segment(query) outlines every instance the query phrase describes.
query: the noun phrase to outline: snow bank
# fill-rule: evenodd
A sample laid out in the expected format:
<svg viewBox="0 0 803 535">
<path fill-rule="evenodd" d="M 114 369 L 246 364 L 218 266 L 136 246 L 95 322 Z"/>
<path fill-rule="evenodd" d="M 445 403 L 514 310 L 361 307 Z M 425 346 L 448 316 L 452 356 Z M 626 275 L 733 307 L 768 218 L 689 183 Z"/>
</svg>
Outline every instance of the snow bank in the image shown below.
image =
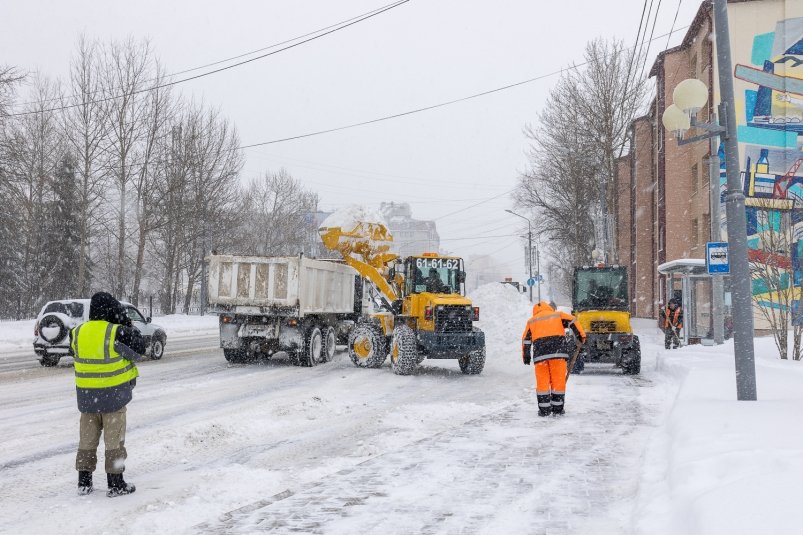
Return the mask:
<svg viewBox="0 0 803 535">
<path fill-rule="evenodd" d="M 797 504 L 797 489 L 803 478 L 803 417 L 799 408 L 803 399 L 803 363 L 779 360 L 771 337 L 755 339 L 758 402 L 737 401 L 732 341 L 720 347 L 691 346 L 672 351 L 659 349 L 658 371 L 679 382 L 679 390 L 666 422 L 653 436 L 645 456 L 639 503 L 634 516 L 635 533 L 672 534 L 677 533 L 715 535 L 770 533 L 799 533 L 803 526 L 803 510 Z"/>
<path fill-rule="evenodd" d="M 199 335 L 216 334 L 218 327 L 218 317 L 214 315 L 199 316 L 178 314 L 154 317 L 153 322 L 164 328 L 169 340 L 177 338 L 184 338 Z M 0 322 L 0 352 L 33 349 L 34 330 L 35 320 L 23 320 L 21 321 L 6 321 Z"/>
<path fill-rule="evenodd" d="M 341 227 L 345 230 L 349 230 L 353 228 L 360 222 L 379 223 L 387 227 L 387 223 L 381 213 L 377 210 L 354 204 L 347 206 L 336 211 L 326 218 L 321 224 L 319 228 Z"/>
<path fill-rule="evenodd" d="M 526 295 L 519 292 L 511 285 L 499 283 L 491 283 L 479 287 L 468 295 L 474 306 L 480 306 L 480 320 L 476 325 L 486 333 L 486 344 L 497 340 L 514 341 L 519 341 L 526 322 L 529 317 L 531 308 Z M 492 335 L 490 340 L 488 334 Z"/>
</svg>

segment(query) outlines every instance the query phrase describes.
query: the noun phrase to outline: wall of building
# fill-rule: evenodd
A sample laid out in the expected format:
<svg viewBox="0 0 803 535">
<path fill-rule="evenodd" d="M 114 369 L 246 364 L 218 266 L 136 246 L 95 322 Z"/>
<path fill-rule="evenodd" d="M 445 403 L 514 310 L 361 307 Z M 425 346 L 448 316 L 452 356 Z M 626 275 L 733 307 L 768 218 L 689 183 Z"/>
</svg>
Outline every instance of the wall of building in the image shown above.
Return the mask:
<svg viewBox="0 0 803 535">
<path fill-rule="evenodd" d="M 794 287 L 798 303 L 803 269 L 803 210 L 800 202 L 803 197 L 803 167 L 800 160 L 803 143 L 803 3 L 798 0 L 764 0 L 760 1 L 730 3 L 728 12 L 734 79 L 735 99 L 740 155 L 740 179 L 745 194 L 749 256 L 752 263 L 773 262 L 784 267 L 784 288 Z M 769 234 L 791 230 L 794 235 L 789 251 L 768 250 Z M 770 294 L 760 280 L 753 280 L 753 298 L 765 306 L 774 306 Z M 757 328 L 768 327 L 757 309 L 755 315 Z M 725 189 L 725 176 L 722 172 L 721 189 Z M 726 231 L 723 209 L 723 236 Z M 718 98 L 718 82 L 714 88 Z"/>
<path fill-rule="evenodd" d="M 389 230 L 394 239 L 390 250 L 402 257 L 417 255 L 427 252 L 440 252 L 440 240 L 434 221 L 413 219 L 409 203 L 384 202 L 380 204 L 380 209 L 388 225 Z"/>
</svg>

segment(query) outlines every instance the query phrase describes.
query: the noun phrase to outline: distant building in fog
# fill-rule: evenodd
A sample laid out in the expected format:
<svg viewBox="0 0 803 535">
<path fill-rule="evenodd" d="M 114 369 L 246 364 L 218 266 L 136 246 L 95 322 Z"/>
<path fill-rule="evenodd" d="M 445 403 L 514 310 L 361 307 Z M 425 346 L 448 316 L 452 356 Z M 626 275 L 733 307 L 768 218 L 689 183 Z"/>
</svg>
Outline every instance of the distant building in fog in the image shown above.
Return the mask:
<svg viewBox="0 0 803 535">
<path fill-rule="evenodd" d="M 318 229 L 322 222 L 333 212 L 318 211 L 313 212 L 308 212 L 304 215 L 305 233 L 306 234 L 303 246 L 303 255 L 314 258 L 326 258 L 339 257 L 338 254 L 328 250 L 324 246 L 319 234 Z"/>
<path fill-rule="evenodd" d="M 426 220 L 420 220 L 412 218 L 410 205 L 406 203 L 384 202 L 380 204 L 380 210 L 388 225 L 389 230 L 394 238 L 392 251 L 402 257 L 417 255 L 426 252 L 438 252 L 440 247 L 440 240 L 434 221 Z"/>
</svg>

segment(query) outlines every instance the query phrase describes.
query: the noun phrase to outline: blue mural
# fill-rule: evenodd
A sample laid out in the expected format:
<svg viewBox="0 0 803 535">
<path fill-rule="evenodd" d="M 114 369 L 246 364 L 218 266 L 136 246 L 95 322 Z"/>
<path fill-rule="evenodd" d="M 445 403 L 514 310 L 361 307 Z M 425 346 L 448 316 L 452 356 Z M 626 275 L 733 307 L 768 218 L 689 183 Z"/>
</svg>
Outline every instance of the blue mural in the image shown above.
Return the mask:
<svg viewBox="0 0 803 535">
<path fill-rule="evenodd" d="M 799 299 L 803 273 L 803 139 L 803 17 L 777 21 L 775 31 L 754 36 L 749 64 L 737 63 L 734 74 L 736 78 L 747 83 L 742 102 L 737 102 L 737 110 L 744 113 L 737 126 L 741 156 L 744 161 L 741 175 L 746 201 L 749 255 L 751 262 L 770 262 L 785 270 L 784 287 L 795 286 L 797 298 L 792 310 L 803 310 Z M 783 225 L 791 225 L 794 242 L 788 251 L 766 251 L 762 246 L 763 237 L 769 232 L 778 230 Z M 761 284 L 753 284 L 754 295 L 763 306 L 776 306 L 768 289 Z M 724 163 L 721 167 L 720 184 L 725 191 Z"/>
</svg>

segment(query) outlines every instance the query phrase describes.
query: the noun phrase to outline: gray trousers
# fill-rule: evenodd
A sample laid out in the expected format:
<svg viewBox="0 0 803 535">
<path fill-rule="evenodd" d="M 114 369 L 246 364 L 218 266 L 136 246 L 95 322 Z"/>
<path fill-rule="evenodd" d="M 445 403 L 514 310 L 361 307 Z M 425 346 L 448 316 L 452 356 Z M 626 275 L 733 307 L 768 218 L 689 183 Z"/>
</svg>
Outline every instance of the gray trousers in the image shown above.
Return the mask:
<svg viewBox="0 0 803 535">
<path fill-rule="evenodd" d="M 126 450 L 124 446 L 126 425 L 126 406 L 118 411 L 110 413 L 81 413 L 80 420 L 80 432 L 78 449 L 76 459 L 76 470 L 94 472 L 97 462 L 97 450 L 102 432 L 104 438 L 105 452 L 105 472 L 111 474 L 122 474 L 125 469 Z"/>
</svg>

